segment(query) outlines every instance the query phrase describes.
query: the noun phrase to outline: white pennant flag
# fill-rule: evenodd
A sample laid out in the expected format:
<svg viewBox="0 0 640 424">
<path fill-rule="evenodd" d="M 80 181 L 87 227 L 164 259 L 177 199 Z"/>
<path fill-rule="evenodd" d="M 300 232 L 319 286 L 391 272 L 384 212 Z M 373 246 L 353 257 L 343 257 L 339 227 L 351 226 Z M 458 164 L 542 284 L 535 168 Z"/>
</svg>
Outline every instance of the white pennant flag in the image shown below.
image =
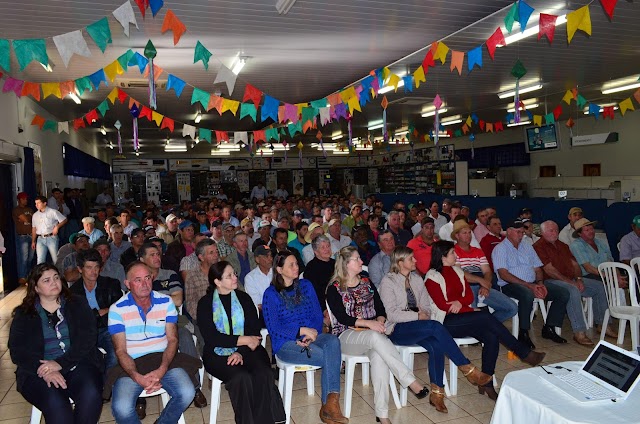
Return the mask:
<svg viewBox="0 0 640 424">
<path fill-rule="evenodd" d="M 185 137 L 188 135 L 193 139 L 197 138 L 196 137 L 196 127 L 186 124 L 184 124 L 182 132 L 182 136 Z"/>
<path fill-rule="evenodd" d="M 130 24 L 134 24 L 138 30 L 139 29 L 135 15 L 134 11 L 130 2 L 128 1 L 115 10 L 113 13 L 114 18 L 122 25 L 125 35 L 129 37 Z"/>
<path fill-rule="evenodd" d="M 242 141 L 243 142 L 246 144 L 248 144 L 248 133 L 246 132 L 234 132 L 234 142 L 237 144 Z"/>
<path fill-rule="evenodd" d="M 69 122 L 67 121 L 63 121 L 65 122 L 58 122 L 58 133 L 67 132 L 65 133 L 69 134 Z"/>
<path fill-rule="evenodd" d="M 227 86 L 230 95 L 232 95 L 235 86 L 237 75 L 233 73 L 230 69 L 223 65 L 222 65 L 215 79 L 214 84 L 219 83 L 225 82 Z"/>
<path fill-rule="evenodd" d="M 319 110 L 321 125 L 326 125 L 326 124 L 331 122 L 330 111 L 330 107 L 321 107 L 323 108 L 319 108 Z"/>
<path fill-rule="evenodd" d="M 91 53 L 83 36 L 81 30 L 75 31 L 53 37 L 53 40 L 66 67 L 67 67 L 71 57 L 75 54 L 86 57 L 90 57 Z"/>
</svg>

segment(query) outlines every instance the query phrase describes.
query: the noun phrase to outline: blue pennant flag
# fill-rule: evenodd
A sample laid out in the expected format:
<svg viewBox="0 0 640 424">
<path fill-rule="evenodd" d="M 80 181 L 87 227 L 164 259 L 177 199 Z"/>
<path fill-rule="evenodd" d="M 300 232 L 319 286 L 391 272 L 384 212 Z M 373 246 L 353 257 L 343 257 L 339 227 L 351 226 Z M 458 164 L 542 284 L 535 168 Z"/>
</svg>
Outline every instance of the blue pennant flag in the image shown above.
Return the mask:
<svg viewBox="0 0 640 424">
<path fill-rule="evenodd" d="M 506 122 L 509 123 L 514 120 L 514 113 L 508 113 L 506 116 Z"/>
<path fill-rule="evenodd" d="M 476 113 L 472 113 L 471 117 L 473 122 L 478 125 L 479 119 Z"/>
<path fill-rule="evenodd" d="M 360 106 L 365 106 L 371 99 L 371 93 L 370 89 L 366 89 L 363 85 L 362 91 L 361 91 L 359 100 Z"/>
<path fill-rule="evenodd" d="M 589 103 L 589 114 L 594 116 L 596 120 L 599 118 L 600 112 L 601 107 L 598 105 L 593 103 Z"/>
<path fill-rule="evenodd" d="M 88 77 L 92 83 L 95 89 L 98 90 L 101 83 L 104 83 L 106 87 L 107 85 L 108 87 L 107 79 L 103 68 L 94 73 L 88 76 Z"/>
<path fill-rule="evenodd" d="M 482 44 L 467 53 L 468 61 L 468 71 L 471 72 L 474 68 L 476 64 L 480 69 L 483 65 L 482 52 Z"/>
<path fill-rule="evenodd" d="M 522 0 L 518 0 L 518 21 L 520 25 L 521 32 L 524 32 L 529 19 L 534 10 L 534 9 Z"/>
<path fill-rule="evenodd" d="M 404 89 L 405 93 L 413 92 L 413 77 L 412 75 L 408 75 L 402 77 L 404 84 Z"/>
<path fill-rule="evenodd" d="M 280 102 L 276 99 L 266 94 L 264 96 L 263 106 L 261 108 L 261 119 L 264 123 L 270 116 L 274 122 L 278 122 L 278 108 Z"/>
<path fill-rule="evenodd" d="M 164 3 L 163 0 L 149 0 L 149 5 L 152 11 L 153 17 L 155 17 L 159 10 L 163 7 Z"/>
<path fill-rule="evenodd" d="M 166 91 L 169 91 L 170 89 L 174 89 L 177 97 L 180 97 L 184 88 L 186 84 L 183 80 L 175 76 L 176 75 L 169 74 L 167 83 L 166 87 Z"/>
<path fill-rule="evenodd" d="M 369 75 L 361 81 L 361 84 L 363 92 L 371 90 L 374 77 L 370 75 Z"/>
<path fill-rule="evenodd" d="M 129 66 L 138 66 L 141 74 L 143 73 L 148 64 L 148 59 L 146 58 L 138 52 L 136 52 L 129 62 Z"/>
</svg>

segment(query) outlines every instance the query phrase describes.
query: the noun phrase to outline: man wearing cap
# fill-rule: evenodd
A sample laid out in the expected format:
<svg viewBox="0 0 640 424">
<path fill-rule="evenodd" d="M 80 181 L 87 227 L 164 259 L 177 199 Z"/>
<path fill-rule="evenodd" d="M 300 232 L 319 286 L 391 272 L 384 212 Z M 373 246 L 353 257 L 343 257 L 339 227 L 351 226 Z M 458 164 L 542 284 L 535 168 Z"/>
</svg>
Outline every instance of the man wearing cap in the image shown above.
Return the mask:
<svg viewBox="0 0 640 424">
<path fill-rule="evenodd" d="M 583 219 L 583 212 L 581 208 L 577 207 L 572 207 L 569 211 L 568 215 L 569 223 L 560 231 L 559 236 L 559 240 L 564 243 L 570 246 L 578 237 L 574 235 L 576 229 L 575 224 L 578 220 Z"/>
<path fill-rule="evenodd" d="M 308 232 L 309 226 L 306 222 L 301 221 L 296 224 L 295 228 L 295 232 L 296 236 L 292 241 L 288 241 L 288 247 L 297 250 L 301 257 L 302 257 L 304 247 L 308 244 L 305 239 Z"/>
<path fill-rule="evenodd" d="M 608 306 L 604 287 L 601 281 L 586 278 L 582 278 L 579 265 L 569 247 L 565 244 L 558 240 L 558 225 L 551 220 L 541 223 L 542 238 L 532 245 L 544 265 L 543 269 L 544 273 L 545 284 L 553 284 L 565 288 L 571 294 L 567 308 L 567 312 L 574 334 L 574 341 L 581 345 L 590 346 L 594 344 L 587 336 L 585 332 L 587 327 L 582 310 L 582 297 L 589 297 L 593 299 L 594 319 L 596 326 L 602 325 L 605 312 Z M 614 334 L 611 329 L 607 329 L 607 335 Z"/>
<path fill-rule="evenodd" d="M 118 281 L 122 291 L 127 291 L 124 281 L 126 275 L 124 269 L 121 264 L 110 260 L 111 246 L 106 239 L 102 238 L 97 240 L 92 247 L 100 254 L 102 261 L 102 266 L 100 270 L 100 277 L 107 277 Z"/>
<path fill-rule="evenodd" d="M 388 228 L 391 232 L 395 240 L 395 245 L 406 246 L 412 238 L 412 234 L 408 231 L 403 228 L 401 222 L 400 216 L 400 212 L 396 210 L 392 210 L 388 215 Z"/>
<path fill-rule="evenodd" d="M 391 261 L 390 257 L 396 245 L 395 239 L 392 232 L 388 230 L 381 231 L 378 236 L 378 244 L 381 250 L 370 260 L 368 267 L 368 272 L 372 283 L 378 288 L 382 279 L 382 278 L 390 271 Z"/>
<path fill-rule="evenodd" d="M 305 241 L 307 244 L 302 250 L 302 256 L 305 267 L 314 257 L 314 252 L 312 247 L 312 243 L 315 238 L 321 235 L 325 235 L 324 227 L 316 222 L 312 222 L 309 226 L 308 230 L 305 236 Z"/>
<path fill-rule="evenodd" d="M 289 194 L 286 189 L 285 186 L 285 184 L 280 184 L 280 188 L 275 191 L 274 196 L 277 199 L 282 199 L 286 200 L 288 198 Z"/>
<path fill-rule="evenodd" d="M 492 261 L 492 255 L 494 248 L 504 240 L 504 237 L 502 235 L 502 224 L 500 218 L 496 216 L 490 216 L 487 221 L 487 228 L 489 232 L 484 236 L 480 242 L 480 246 L 488 260 L 491 269 L 495 271 Z"/>
<path fill-rule="evenodd" d="M 142 227 L 144 232 L 145 238 L 150 237 L 157 237 L 156 231 L 154 226 L 150 225 L 146 225 Z"/>
<path fill-rule="evenodd" d="M 238 282 L 241 288 L 244 286 L 244 280 L 247 274 L 256 267 L 256 263 L 254 255 L 248 248 L 248 241 L 246 236 L 243 232 L 239 231 L 232 236 L 232 241 L 234 248 L 232 252 L 225 258 L 234 269 L 238 278 Z"/>
<path fill-rule="evenodd" d="M 350 209 L 350 215 L 345 218 L 342 223 L 348 230 L 350 234 L 355 226 L 365 225 L 361 215 L 362 207 L 361 203 L 354 203 Z"/>
<path fill-rule="evenodd" d="M 251 249 L 253 252 L 259 245 L 265 245 L 271 248 L 272 239 L 270 235 L 272 226 L 270 220 L 262 219 L 258 226 L 258 232 L 260 237 L 253 242 Z"/>
<path fill-rule="evenodd" d="M 122 255 L 125 251 L 131 247 L 131 242 L 124 240 L 124 232 L 122 226 L 119 224 L 114 224 L 109 227 L 109 232 L 111 240 L 110 245 L 111 254 L 109 260 L 113 262 L 120 263 L 120 259 Z"/>
<path fill-rule="evenodd" d="M 259 311 L 260 320 L 262 318 L 262 301 L 265 290 L 271 285 L 273 277 L 272 272 L 273 265 L 272 252 L 270 248 L 261 245 L 257 247 L 253 253 L 257 266 L 246 275 L 244 282 L 244 288 L 247 294 L 249 294 Z"/>
<path fill-rule="evenodd" d="M 451 237 L 455 242 L 456 264 L 463 270 L 465 279 L 469 282 L 474 295 L 474 300 L 471 306 L 475 308 L 479 302 L 479 296 L 482 296 L 483 304 L 494 310 L 492 314 L 498 321 L 503 322 L 512 317 L 518 312 L 518 307 L 510 298 L 501 292 L 492 288 L 494 281 L 494 274 L 489 266 L 489 262 L 480 248 L 475 247 L 471 244 L 473 233 L 466 220 L 459 220 L 455 221 Z"/>
<path fill-rule="evenodd" d="M 74 251 L 65 257 L 62 263 L 61 272 L 64 276 L 68 284 L 72 284 L 80 279 L 81 275 L 77 267 L 77 258 L 79 253 L 88 250 L 90 247 L 87 235 L 77 233 L 73 233 L 70 237 L 69 241 Z"/>
<path fill-rule="evenodd" d="M 97 239 L 104 237 L 104 234 L 99 230 L 95 228 L 95 219 L 92 217 L 85 217 L 81 220 L 84 229 L 78 232 L 87 236 L 89 240 L 89 244 L 92 246 Z"/>
<path fill-rule="evenodd" d="M 194 240 L 195 236 L 194 225 L 191 221 L 186 220 L 179 223 L 179 233 L 175 240 L 167 246 L 166 252 L 164 254 L 162 260 L 163 267 L 179 274 L 180 262 L 184 257 L 193 253 L 195 249 L 195 245 Z"/>
<path fill-rule="evenodd" d="M 31 249 L 32 239 L 32 222 L 33 210 L 27 206 L 28 202 L 28 195 L 24 192 L 20 192 L 17 196 L 17 206 L 12 210 L 12 215 L 17 235 L 16 243 L 18 276 L 19 280 L 19 284 L 27 284 L 26 278 L 28 275 L 32 265 L 35 251 Z"/>
<path fill-rule="evenodd" d="M 124 267 L 125 271 L 129 265 L 133 262 L 138 261 L 138 252 L 141 247 L 144 243 L 144 233 L 143 229 L 139 228 L 135 228 L 131 233 L 130 240 L 131 246 L 121 254 L 120 259 L 120 264 Z M 112 255 L 113 253 L 113 244 L 112 246 Z"/>
<path fill-rule="evenodd" d="M 608 244 L 600 240 L 595 237 L 595 225 L 598 221 L 591 221 L 586 218 L 581 218 L 574 223 L 575 230 L 573 234 L 575 240 L 569 246 L 581 269 L 581 273 L 583 277 L 589 278 L 602 281 L 598 271 L 598 267 L 601 263 L 614 261 Z M 621 288 L 626 288 L 627 284 L 626 280 L 619 282 Z"/>
<path fill-rule="evenodd" d="M 620 261 L 628 265 L 629 265 L 632 258 L 640 257 L 640 215 L 636 215 L 632 221 L 631 227 L 632 231 L 621 238 L 620 243 Z"/>
<path fill-rule="evenodd" d="M 58 211 L 47 206 L 47 199 L 43 196 L 39 196 L 35 198 L 35 205 L 37 210 L 32 217 L 32 236 L 31 249 L 36 251 L 37 261 L 37 265 L 46 262 L 48 252 L 55 264 L 57 259 L 58 243 L 58 232 L 67 222 L 66 216 Z"/>
<path fill-rule="evenodd" d="M 253 187 L 251 192 L 250 195 L 250 199 L 255 202 L 256 201 L 260 201 L 266 199 L 268 195 L 267 189 L 262 185 L 262 182 L 258 182 L 256 186 Z"/>
<path fill-rule="evenodd" d="M 166 217 L 165 221 L 167 230 L 157 235 L 162 238 L 167 245 L 173 242 L 177 236 L 178 232 L 178 227 L 179 223 L 176 215 L 171 213 Z"/>
<path fill-rule="evenodd" d="M 327 229 L 327 236 L 331 243 L 332 251 L 332 255 L 336 255 L 342 248 L 350 245 L 352 241 L 350 237 L 341 234 L 342 227 L 340 219 L 333 218 L 328 224 Z"/>
<path fill-rule="evenodd" d="M 558 343 L 566 343 L 566 340 L 556 333 L 554 327 L 561 327 L 570 296 L 566 289 L 552 284 L 546 284 L 544 280 L 543 265 L 532 246 L 521 242 L 524 234 L 522 221 L 516 220 L 508 224 L 506 238 L 493 249 L 492 257 L 494 269 L 498 276 L 498 284 L 504 294 L 518 300 L 518 311 L 520 326 L 518 340 L 535 350 L 535 346 L 529 336 L 528 332 L 531 326 L 531 314 L 534 299 L 537 298 L 552 302 L 549 308 L 546 321 L 542 331 L 542 337 Z"/>
<path fill-rule="evenodd" d="M 198 226 L 198 232 L 205 232 L 209 231 L 209 223 L 208 218 L 205 211 L 204 210 L 200 210 L 197 214 Z"/>
<path fill-rule="evenodd" d="M 198 262 L 197 268 L 188 271 L 185 280 L 185 307 L 193 322 L 196 323 L 197 313 L 197 305 L 199 301 L 206 293 L 209 286 L 208 275 L 210 266 L 219 261 L 219 256 L 215 242 L 208 238 L 206 238 L 197 242 L 195 251 Z"/>
<path fill-rule="evenodd" d="M 522 241 L 532 245 L 537 242 L 541 238 L 534 233 L 534 223 L 530 219 L 526 218 L 521 220 L 523 225 L 525 235 Z"/>
<path fill-rule="evenodd" d="M 259 234 L 255 232 L 252 219 L 248 217 L 245 217 L 241 222 L 241 226 L 240 224 L 241 229 L 247 236 L 248 241 L 250 246 L 252 246 L 254 241 L 258 238 L 259 238 Z"/>
</svg>

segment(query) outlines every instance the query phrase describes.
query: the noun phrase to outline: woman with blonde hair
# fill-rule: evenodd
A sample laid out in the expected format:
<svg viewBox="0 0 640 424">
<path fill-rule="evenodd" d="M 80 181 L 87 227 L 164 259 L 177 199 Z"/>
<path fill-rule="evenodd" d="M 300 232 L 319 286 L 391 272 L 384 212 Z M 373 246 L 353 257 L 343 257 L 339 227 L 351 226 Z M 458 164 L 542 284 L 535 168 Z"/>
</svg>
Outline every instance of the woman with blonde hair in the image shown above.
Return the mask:
<svg viewBox="0 0 640 424">
<path fill-rule="evenodd" d="M 342 351 L 346 353 L 369 356 L 371 367 L 371 375 L 374 391 L 374 401 L 377 420 L 383 423 L 390 423 L 388 416 L 389 384 L 389 370 L 395 376 L 403 387 L 409 387 L 416 397 L 420 399 L 425 398 L 429 390 L 421 384 L 402 361 L 398 351 L 384 333 L 393 329 L 386 326 L 386 312 L 376 289 L 368 278 L 360 276 L 363 264 L 357 249 L 352 246 L 346 246 L 338 252 L 334 274 L 327 288 L 327 302 L 332 318 L 332 333 L 339 338 Z"/>
</svg>

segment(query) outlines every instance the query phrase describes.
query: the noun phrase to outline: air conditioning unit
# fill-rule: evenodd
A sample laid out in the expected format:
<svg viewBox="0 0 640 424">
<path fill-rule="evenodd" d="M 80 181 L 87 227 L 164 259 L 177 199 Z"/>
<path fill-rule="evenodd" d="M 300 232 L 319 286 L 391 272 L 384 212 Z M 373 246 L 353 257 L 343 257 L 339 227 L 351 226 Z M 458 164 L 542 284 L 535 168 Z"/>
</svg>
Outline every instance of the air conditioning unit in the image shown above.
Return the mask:
<svg viewBox="0 0 640 424">
<path fill-rule="evenodd" d="M 148 79 L 140 78 L 142 79 L 116 79 L 116 85 L 120 88 L 126 89 L 147 88 L 149 87 L 149 83 Z M 156 81 L 156 89 L 165 89 L 167 84 L 167 80 L 162 80 L 160 79 Z"/>
</svg>

